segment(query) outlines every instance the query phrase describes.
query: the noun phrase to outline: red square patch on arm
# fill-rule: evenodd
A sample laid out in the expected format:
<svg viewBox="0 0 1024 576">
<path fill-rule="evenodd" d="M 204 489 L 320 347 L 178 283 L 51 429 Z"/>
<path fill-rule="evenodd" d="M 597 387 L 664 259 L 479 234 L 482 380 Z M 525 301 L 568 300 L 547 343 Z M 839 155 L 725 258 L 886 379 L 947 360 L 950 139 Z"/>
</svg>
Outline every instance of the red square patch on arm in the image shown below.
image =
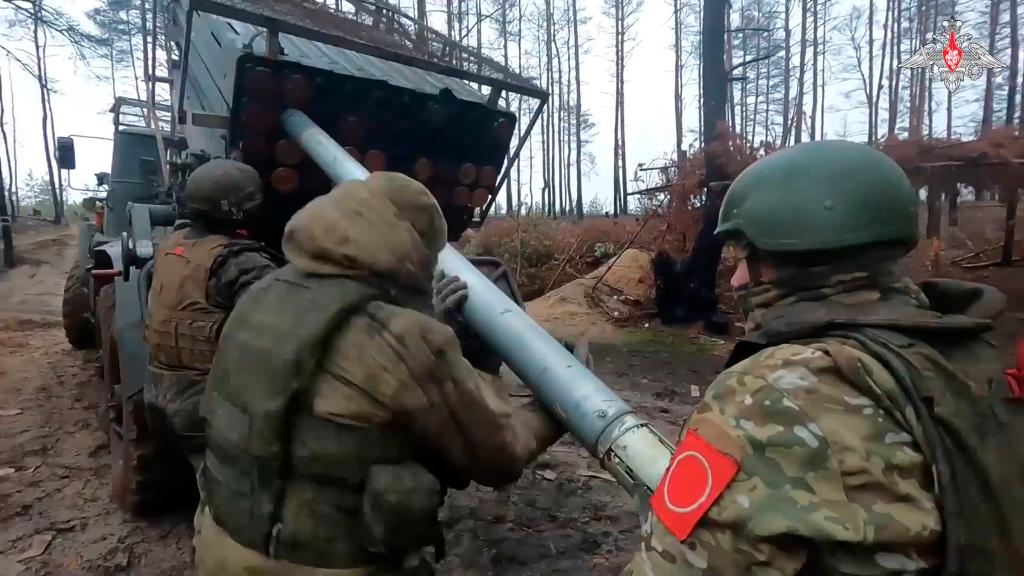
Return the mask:
<svg viewBox="0 0 1024 576">
<path fill-rule="evenodd" d="M 686 540 L 699 520 L 706 513 L 738 472 L 738 463 L 731 457 L 719 451 L 693 431 L 687 430 L 649 502 L 653 512 L 670 533 L 680 541 Z"/>
</svg>

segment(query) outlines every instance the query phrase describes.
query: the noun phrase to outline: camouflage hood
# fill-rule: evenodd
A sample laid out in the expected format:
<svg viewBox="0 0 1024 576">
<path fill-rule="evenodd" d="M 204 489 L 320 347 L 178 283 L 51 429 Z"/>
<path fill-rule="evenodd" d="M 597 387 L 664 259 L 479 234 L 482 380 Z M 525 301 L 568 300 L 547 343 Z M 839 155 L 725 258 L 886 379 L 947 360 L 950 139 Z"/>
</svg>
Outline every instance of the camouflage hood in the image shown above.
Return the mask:
<svg viewBox="0 0 1024 576">
<path fill-rule="evenodd" d="M 350 182 L 337 186 L 329 193 L 313 200 L 293 216 L 286 226 L 282 246 L 288 261 L 298 270 L 310 274 L 345 277 L 377 283 L 393 284 L 415 292 L 429 291 L 438 253 L 444 246 L 447 236 L 446 225 L 439 207 L 428 191 L 416 181 L 397 173 L 376 173 L 364 182 Z"/>
<path fill-rule="evenodd" d="M 782 276 L 780 280 L 737 291 L 737 296 L 745 310 L 747 339 L 770 344 L 808 337 L 827 329 L 853 326 L 980 334 L 991 329 L 991 320 L 1005 308 L 1005 297 L 997 290 L 989 286 L 952 280 L 930 280 L 917 285 L 907 278 L 899 277 L 891 266 L 885 265 L 867 272 L 840 272 L 829 274 L 823 270 L 804 271 L 798 278 Z"/>
</svg>

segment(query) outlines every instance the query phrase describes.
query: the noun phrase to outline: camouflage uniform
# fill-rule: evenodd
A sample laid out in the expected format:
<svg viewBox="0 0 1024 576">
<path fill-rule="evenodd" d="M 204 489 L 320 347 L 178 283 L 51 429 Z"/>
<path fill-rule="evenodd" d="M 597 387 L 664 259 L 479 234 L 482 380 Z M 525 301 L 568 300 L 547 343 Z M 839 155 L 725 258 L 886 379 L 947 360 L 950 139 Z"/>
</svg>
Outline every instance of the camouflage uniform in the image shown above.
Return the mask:
<svg viewBox="0 0 1024 576">
<path fill-rule="evenodd" d="M 202 453 L 203 422 L 199 413 L 199 404 L 205 379 L 212 361 L 222 323 L 242 293 L 258 280 L 279 267 L 281 259 L 257 242 L 210 232 L 200 226 L 191 226 L 171 234 L 161 242 L 156 255 L 146 328 L 146 340 L 150 348 L 149 361 L 150 381 L 146 396 L 148 405 L 166 420 L 165 430 L 184 440 L 189 453 Z"/>
<path fill-rule="evenodd" d="M 286 228 L 283 245 L 290 264 L 259 282 L 244 296 L 226 324 L 203 401 L 208 434 L 206 465 L 202 478 L 207 504 L 197 515 L 196 561 L 199 575 L 285 575 L 430 574 L 444 541 L 437 515 L 447 488 L 463 488 L 471 481 L 495 487 L 516 481 L 524 466 L 560 437 L 562 430 L 537 404 L 514 404 L 505 385 L 490 362 L 465 358 L 453 329 L 432 317 L 431 282 L 437 255 L 446 243 L 446 225 L 437 203 L 420 184 L 399 174 L 376 173 L 365 182 L 350 182 L 313 201 L 295 215 Z"/>
<path fill-rule="evenodd" d="M 861 248 L 862 257 L 818 266 L 780 266 L 778 278 L 738 290 L 737 296 L 747 318 L 747 335 L 734 352 L 733 364 L 714 381 L 680 434 L 694 432 L 738 464 L 737 473 L 683 541 L 673 536 L 652 511 L 644 516 L 640 548 L 624 574 L 636 576 L 825 574 L 829 575 L 952 574 L 1011 574 L 1024 563 L 1024 529 L 1019 520 L 1024 504 L 1017 486 L 1024 467 L 1012 439 L 1023 431 L 1021 405 L 1008 401 L 1001 385 L 997 350 L 982 337 L 1006 299 L 991 287 L 951 281 L 930 281 L 918 286 L 894 275 L 892 249 Z M 722 220 L 752 226 L 752 220 L 727 219 L 728 198 Z M 908 218 L 909 233 L 916 240 L 916 218 Z"/>
<path fill-rule="evenodd" d="M 191 225 L 173 232 L 157 245 L 144 336 L 149 347 L 149 377 L 145 395 L 155 433 L 169 436 L 197 466 L 202 458 L 203 423 L 199 411 L 199 402 L 207 374 L 210 368 L 224 321 L 242 293 L 258 280 L 279 267 L 282 259 L 259 243 L 239 236 L 235 231 L 262 201 L 259 176 L 250 166 L 226 160 L 214 160 L 196 169 L 186 185 L 183 198 L 194 221 Z"/>
</svg>

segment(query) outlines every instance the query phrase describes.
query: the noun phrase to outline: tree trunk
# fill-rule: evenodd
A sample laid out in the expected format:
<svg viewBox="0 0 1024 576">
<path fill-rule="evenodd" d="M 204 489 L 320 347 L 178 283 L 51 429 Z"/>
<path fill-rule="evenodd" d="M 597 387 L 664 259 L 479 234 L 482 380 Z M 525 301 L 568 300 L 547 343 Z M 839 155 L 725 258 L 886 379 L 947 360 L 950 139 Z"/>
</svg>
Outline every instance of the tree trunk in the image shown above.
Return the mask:
<svg viewBox="0 0 1024 576">
<path fill-rule="evenodd" d="M 43 76 L 46 80 L 47 84 L 47 90 L 45 91 L 46 99 L 47 114 L 49 126 L 49 134 L 51 146 L 56 146 L 55 117 L 52 106 L 51 92 L 48 85 L 48 66 L 47 62 L 48 34 L 46 28 L 43 28 L 42 64 L 43 68 Z M 66 201 L 65 203 L 63 176 L 58 168 L 56 172 L 57 182 L 58 199 L 61 207 L 60 213 L 63 218 Z"/>
<path fill-rule="evenodd" d="M 8 222 L 10 215 L 13 211 L 9 212 L 7 202 L 8 198 L 5 194 L 0 200 L 0 243 L 2 243 L 3 259 L 3 263 L 6 268 L 11 269 L 15 267 L 13 236 L 11 226 Z M 3 167 L 0 165 L 0 194 L 6 189 L 3 174 Z"/>
<path fill-rule="evenodd" d="M 620 29 L 620 59 L 619 92 L 618 103 L 620 120 L 619 124 L 620 134 L 620 158 L 621 164 L 620 177 L 622 181 L 621 189 L 622 193 L 620 212 L 625 215 L 629 213 L 628 180 L 625 103 L 624 104 L 625 86 L 625 14 L 623 8 L 622 16 L 623 20 Z"/>
<path fill-rule="evenodd" d="M 146 90 L 145 98 L 147 103 L 151 101 L 152 83 L 145 77 L 149 75 L 150 65 L 150 60 L 148 38 L 148 30 L 147 7 L 146 0 L 140 0 L 141 41 L 143 61 L 143 80 Z M 151 119 L 148 114 L 144 114 L 147 127 L 153 127 Z"/>
<path fill-rule="evenodd" d="M 12 217 L 17 218 L 20 214 L 20 178 L 18 166 L 17 120 L 16 101 L 15 93 L 13 89 L 12 62 L 8 56 L 8 83 L 10 87 L 11 101 L 11 115 L 12 125 L 11 142 L 13 151 L 11 168 L 13 175 L 13 181 L 10 185 L 13 190 L 13 209 Z"/>
<path fill-rule="evenodd" d="M 576 213 L 578 221 L 583 219 L 582 183 L 582 167 L 583 163 L 581 130 L 582 126 L 582 103 L 581 80 L 580 51 L 580 45 L 578 23 L 577 0 L 572 0 L 572 19 L 573 25 L 575 76 L 575 115 L 576 119 L 575 134 L 576 156 Z"/>
<path fill-rule="evenodd" d="M 771 81 L 772 59 L 770 59 L 766 62 L 765 81 L 764 125 L 764 134 L 766 143 L 771 138 L 770 135 L 771 118 L 770 114 L 771 102 Z M 766 53 L 772 54 L 772 35 L 768 34 Z"/>
<path fill-rule="evenodd" d="M 1005 126 L 1013 126 L 1015 122 L 1016 108 L 1017 84 L 1019 80 L 1019 61 L 1020 39 L 1018 35 L 1018 0 L 1010 0 L 1009 7 L 1011 54 L 1009 66 L 1009 72 Z"/>
<path fill-rule="evenodd" d="M 917 111 L 918 117 L 916 123 L 918 131 L 917 137 L 922 137 L 925 115 L 925 99 L 927 95 L 926 75 L 924 69 L 919 69 L 918 80 L 918 85 L 916 92 L 918 99 L 918 104 Z M 921 32 L 919 45 L 924 45 L 928 40 L 930 34 L 927 24 L 929 20 L 931 6 L 922 0 Z"/>
<path fill-rule="evenodd" d="M 986 76 L 982 117 L 981 124 L 981 131 L 985 132 L 992 128 L 994 105 L 994 72 L 990 67 L 986 71 Z M 1000 0 L 990 0 L 989 42 L 988 47 L 989 52 L 994 54 L 996 50 L 996 37 L 1000 15 Z"/>
<path fill-rule="evenodd" d="M 703 85 L 703 73 L 697 73 L 698 92 L 697 96 L 698 112 L 698 148 L 704 148 L 704 138 L 703 114 L 702 112 L 704 108 L 703 95 L 704 90 Z M 703 2 L 698 2 L 698 17 L 699 21 L 698 28 L 698 41 L 699 45 L 698 56 L 698 67 L 699 71 L 703 71 L 703 41 L 704 37 L 703 30 L 703 20 L 704 6 Z"/>
<path fill-rule="evenodd" d="M 933 78 L 929 75 L 927 82 L 927 87 L 928 125 L 928 137 L 929 139 L 933 138 L 934 117 L 933 94 Z M 933 0 L 932 9 L 932 30 L 936 30 L 938 25 L 938 0 Z"/>
<path fill-rule="evenodd" d="M 878 121 L 880 114 L 880 99 L 884 80 L 885 70 L 886 53 L 888 41 L 888 34 L 890 26 L 890 19 L 892 16 L 894 0 L 887 0 L 883 26 L 882 51 L 879 63 L 878 77 L 872 104 L 873 108 L 872 118 L 874 123 L 871 128 L 872 132 L 878 140 Z"/>
<path fill-rule="evenodd" d="M 114 55 L 114 38 L 108 38 L 108 54 L 110 69 L 111 79 L 112 101 L 116 100 L 117 94 L 117 87 L 116 83 L 117 77 L 117 73 Z"/>
<path fill-rule="evenodd" d="M 674 157 L 677 164 L 681 162 L 681 156 L 683 136 L 682 78 L 682 51 L 681 42 L 682 38 L 681 25 L 681 11 L 680 0 L 673 0 L 674 63 L 673 67 L 674 77 L 674 84 L 675 142 Z M 575 12 L 576 0 L 572 0 L 575 19 Z M 577 68 L 578 66 L 578 50 L 577 52 Z"/>
<path fill-rule="evenodd" d="M 1016 218 L 1020 195 L 1019 190 L 1015 185 L 1004 191 L 1004 200 L 1006 207 L 1004 229 L 1004 240 L 1000 263 L 1005 266 L 1012 265 L 1015 238 Z"/>
<path fill-rule="evenodd" d="M 551 107 L 558 105 L 554 96 L 555 87 L 554 82 L 554 73 L 552 45 L 554 41 L 553 26 L 553 12 L 551 0 L 545 0 L 545 20 L 546 32 L 545 36 L 546 52 L 546 67 L 548 82 L 548 90 L 551 95 L 547 114 L 548 136 L 547 161 L 546 167 L 545 184 L 547 191 L 547 216 L 554 217 L 556 213 L 556 208 L 554 198 L 555 185 L 554 176 L 555 171 L 554 150 L 556 145 L 555 138 L 555 128 L 554 124 L 555 114 Z"/>
<path fill-rule="evenodd" d="M 822 66 L 821 73 L 821 94 L 819 103 L 820 107 L 820 120 L 819 127 L 821 140 L 825 138 L 826 83 L 826 76 L 825 71 L 827 59 L 827 47 L 828 0 L 822 0 L 822 7 L 821 51 Z"/>
<path fill-rule="evenodd" d="M 892 136 L 896 133 L 899 107 L 899 87 L 902 69 L 897 66 L 899 59 L 899 54 L 902 54 L 902 0 L 895 0 L 895 15 L 892 24 L 893 29 L 892 33 L 895 40 L 894 47 L 890 55 L 889 70 L 888 113 L 887 136 Z"/>
<path fill-rule="evenodd" d="M 17 201 L 15 193 L 15 183 L 16 177 L 14 172 L 7 130 L 6 129 L 6 112 L 2 71 L 0 71 L 0 135 L 2 139 L 8 175 L 6 179 L 7 187 L 0 186 L 0 193 L 10 202 L 11 208 L 9 214 L 10 218 L 15 222 L 17 215 Z M 0 178 L 4 177 L 1 169 L 0 171 Z M 13 89 L 12 91 L 12 102 L 13 100 Z"/>
<path fill-rule="evenodd" d="M 455 13 L 453 0 L 446 0 L 446 14 L 447 36 L 450 38 L 455 38 L 455 23 L 454 19 Z"/>
<path fill-rule="evenodd" d="M 517 3 L 518 16 L 517 25 L 517 65 L 520 70 L 525 70 L 522 51 L 523 37 L 522 29 L 523 23 L 522 0 Z M 522 191 L 522 162 L 517 161 L 516 166 L 517 177 L 516 178 L 517 197 L 516 204 L 516 217 L 518 218 L 521 214 L 523 198 Z M 520 139 L 522 139 L 524 131 L 523 122 L 523 103 L 524 97 L 521 95 L 517 97 L 518 116 L 517 129 Z M 531 140 L 531 151 L 532 149 L 532 138 Z M 532 162 L 530 171 L 532 172 Z"/>
<path fill-rule="evenodd" d="M 722 164 L 721 151 L 717 141 L 720 134 L 718 127 L 725 123 L 727 98 L 727 72 L 725 66 L 725 33 L 727 18 L 727 0 L 705 0 L 703 16 L 702 65 L 703 84 L 705 88 L 703 115 L 706 166 L 704 178 L 705 189 L 701 227 L 681 274 L 681 286 L 678 301 L 681 307 L 678 320 L 688 322 L 705 320 L 715 313 L 717 305 L 716 280 L 724 242 L 713 234 L 718 221 L 718 212 L 723 190 L 709 184 L 725 180 L 727 174 Z"/>
<path fill-rule="evenodd" d="M 867 25 L 868 29 L 868 85 L 870 85 L 874 77 L 874 11 L 875 5 L 874 0 L 869 0 L 868 21 Z M 874 114 L 875 109 L 872 103 L 869 90 L 867 106 L 868 106 L 868 143 L 873 144 L 877 138 L 874 132 L 877 123 Z"/>
<path fill-rule="evenodd" d="M 797 101 L 794 134 L 794 143 L 798 144 L 802 142 L 803 122 L 803 105 L 805 76 L 806 60 L 807 36 L 807 25 L 808 0 L 802 0 L 801 27 L 801 37 L 798 81 L 797 84 Z"/>
<path fill-rule="evenodd" d="M 791 120 L 790 122 L 791 74 L 792 62 L 791 39 L 792 31 L 790 26 L 791 22 L 790 16 L 792 7 L 791 0 L 784 0 L 784 25 L 785 29 L 784 34 L 784 61 L 783 81 L 784 89 L 783 101 L 782 136 L 782 146 L 787 146 L 789 143 Z"/>
<path fill-rule="evenodd" d="M 621 153 L 620 142 L 621 133 L 619 129 L 621 118 L 619 103 L 619 88 L 620 68 L 619 64 L 621 53 L 620 45 L 621 9 L 621 0 L 614 0 L 614 21 L 615 25 L 614 38 L 614 65 L 615 87 L 614 112 L 615 117 L 613 130 L 614 134 L 613 141 L 613 216 L 618 217 L 623 191 L 621 186 L 619 157 Z"/>
<path fill-rule="evenodd" d="M 729 126 L 732 132 L 739 132 L 736 119 L 735 84 L 732 80 L 727 78 L 727 85 L 729 120 Z M 726 55 L 725 66 L 728 73 L 732 71 L 733 61 L 733 43 L 731 34 L 726 34 L 725 43 Z M 728 27 L 728 15 L 727 17 L 727 29 Z"/>
<path fill-rule="evenodd" d="M 44 150 L 44 156 L 49 177 L 49 184 L 54 211 L 53 224 L 60 224 L 63 220 L 63 210 L 56 184 L 56 178 L 52 161 L 49 117 L 48 112 L 48 82 L 45 74 L 44 67 L 40 34 L 40 0 L 35 0 L 32 5 L 33 15 L 33 39 L 35 51 L 37 76 L 40 95 L 42 137 Z"/>
<path fill-rule="evenodd" d="M 813 16 L 812 65 L 812 98 L 810 122 L 810 141 L 816 140 L 817 128 L 818 85 L 818 0 L 811 0 L 813 4 L 812 12 Z"/>
<path fill-rule="evenodd" d="M 555 84 L 557 88 L 557 99 L 558 109 L 556 117 L 556 127 L 557 157 L 555 161 L 558 203 L 558 215 L 564 217 L 566 213 L 564 177 L 565 120 L 564 115 L 564 90 L 562 56 L 556 36 L 553 43 L 555 51 L 557 70 L 557 76 Z"/>
<path fill-rule="evenodd" d="M 125 12 L 125 22 L 128 46 L 134 83 L 134 91 L 137 100 L 142 100 L 142 97 L 139 86 L 140 80 L 138 73 L 133 40 L 134 32 L 132 24 L 132 7 L 130 3 Z"/>
<path fill-rule="evenodd" d="M 508 29 L 509 17 L 507 8 L 508 0 L 499 0 L 500 4 L 500 34 L 503 45 L 503 59 L 505 67 L 509 68 L 509 36 L 510 34 Z M 511 215 L 513 210 L 513 200 L 512 191 L 513 185 L 511 176 L 511 172 L 508 173 L 510 177 L 506 179 L 505 185 L 506 189 L 506 215 Z M 506 154 L 506 165 L 510 171 L 509 163 L 510 159 L 511 148 Z M 416 0 L 424 5 L 423 14 L 425 15 L 425 6 L 426 0 Z M 506 106 L 510 105 L 506 91 Z M 522 118 L 521 115 L 516 118 Z"/>
<path fill-rule="evenodd" d="M 754 85 L 754 101 L 750 122 L 750 136 L 749 140 L 752 147 L 757 148 L 757 134 L 758 114 L 760 110 L 760 92 L 762 69 L 762 62 L 757 62 Z M 755 49 L 758 56 L 762 56 L 761 47 L 761 34 L 758 33 L 755 45 Z M 759 0 L 757 7 L 758 13 L 757 22 L 760 27 L 761 22 L 762 4 Z M 766 62 L 766 66 L 770 66 L 770 62 Z M 767 139 L 767 132 L 764 137 Z"/>
</svg>

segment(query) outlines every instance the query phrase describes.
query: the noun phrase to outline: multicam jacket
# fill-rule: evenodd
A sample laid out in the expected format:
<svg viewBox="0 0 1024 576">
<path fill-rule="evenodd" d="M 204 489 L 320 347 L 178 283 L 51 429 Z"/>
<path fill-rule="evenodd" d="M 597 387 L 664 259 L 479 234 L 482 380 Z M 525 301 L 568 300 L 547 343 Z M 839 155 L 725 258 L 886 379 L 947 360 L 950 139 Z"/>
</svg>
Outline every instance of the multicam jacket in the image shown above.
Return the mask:
<svg viewBox="0 0 1024 576">
<path fill-rule="evenodd" d="M 745 298 L 750 302 L 750 337 L 762 350 L 725 370 L 714 382 L 682 432 L 700 434 L 713 448 L 738 462 L 737 473 L 683 541 L 675 538 L 652 512 L 643 521 L 640 548 L 625 573 L 634 576 L 842 574 L 1007 574 L 1024 559 L 1020 491 L 1009 487 L 1019 484 L 1022 457 L 1012 449 L 1012 437 L 1021 432 L 1022 405 L 1006 401 L 993 348 L 980 337 L 990 324 L 977 316 L 992 316 L 1001 308 L 1003 297 L 987 287 L 940 281 L 925 286 L 928 296 L 908 281 L 882 284 L 861 275 L 834 277 L 825 287 L 793 294 L 767 288 Z M 963 315 L 943 315 L 929 310 L 929 300 L 956 307 Z"/>
</svg>

